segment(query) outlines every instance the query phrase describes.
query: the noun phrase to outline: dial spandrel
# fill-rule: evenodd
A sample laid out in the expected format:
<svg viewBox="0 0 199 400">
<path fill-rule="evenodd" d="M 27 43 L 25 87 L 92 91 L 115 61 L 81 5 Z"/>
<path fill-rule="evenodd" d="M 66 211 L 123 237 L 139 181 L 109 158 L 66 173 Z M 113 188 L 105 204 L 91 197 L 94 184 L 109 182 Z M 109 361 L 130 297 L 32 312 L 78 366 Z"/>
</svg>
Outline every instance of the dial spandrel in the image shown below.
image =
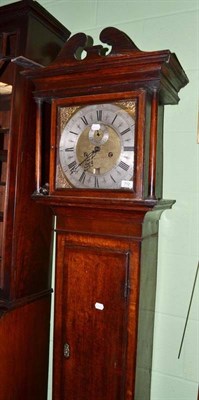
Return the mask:
<svg viewBox="0 0 199 400">
<path fill-rule="evenodd" d="M 58 146 L 58 158 L 56 178 L 56 188 L 70 188 L 109 189 L 133 189 L 134 159 L 135 131 L 135 102 L 131 101 L 129 108 L 125 107 L 123 102 L 120 104 L 100 104 L 81 107 L 60 107 L 60 116 L 59 121 L 61 134 Z"/>
</svg>

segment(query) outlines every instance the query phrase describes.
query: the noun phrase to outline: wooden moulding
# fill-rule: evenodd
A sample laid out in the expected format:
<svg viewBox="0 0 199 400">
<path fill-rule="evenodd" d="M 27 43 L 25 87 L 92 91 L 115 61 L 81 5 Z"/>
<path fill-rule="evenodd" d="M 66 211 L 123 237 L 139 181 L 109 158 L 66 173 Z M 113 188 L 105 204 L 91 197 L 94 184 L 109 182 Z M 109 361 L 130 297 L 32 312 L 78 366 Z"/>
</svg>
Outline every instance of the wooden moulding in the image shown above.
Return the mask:
<svg viewBox="0 0 199 400">
<path fill-rule="evenodd" d="M 127 35 L 116 28 L 109 27 L 103 30 L 100 35 L 101 41 L 111 46 L 111 51 L 107 54 L 107 48 L 100 45 L 93 46 L 93 39 L 83 33 L 79 33 L 73 36 L 67 41 L 56 59 L 48 67 L 37 70 L 26 71 L 24 74 L 32 79 L 35 84 L 35 96 L 48 97 L 62 97 L 67 88 L 67 93 L 78 94 L 84 93 L 91 94 L 106 90 L 110 92 L 124 91 L 125 87 L 130 90 L 134 90 L 141 87 L 151 91 L 155 88 L 159 90 L 160 94 L 160 99 L 162 104 L 174 104 L 179 101 L 178 94 L 179 90 L 188 83 L 188 79 L 179 62 L 176 56 L 168 50 L 149 52 L 140 51 L 133 42 Z M 86 57 L 81 59 L 82 50 L 86 51 Z M 96 70 L 98 70 L 98 79 L 96 83 Z"/>
</svg>

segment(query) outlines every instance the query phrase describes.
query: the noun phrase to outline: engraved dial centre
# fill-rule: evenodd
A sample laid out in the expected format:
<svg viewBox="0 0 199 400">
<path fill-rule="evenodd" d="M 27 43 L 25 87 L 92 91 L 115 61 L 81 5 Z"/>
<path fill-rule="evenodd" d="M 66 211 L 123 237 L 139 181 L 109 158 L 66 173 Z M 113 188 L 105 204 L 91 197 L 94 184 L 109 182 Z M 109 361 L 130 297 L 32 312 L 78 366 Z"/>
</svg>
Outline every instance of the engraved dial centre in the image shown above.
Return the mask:
<svg viewBox="0 0 199 400">
<path fill-rule="evenodd" d="M 103 125 L 102 128 L 95 130 L 91 127 L 87 127 L 82 133 L 77 141 L 76 152 L 77 159 L 79 164 L 81 164 L 84 170 L 92 174 L 98 173 L 99 174 L 104 174 L 111 170 L 117 162 L 120 156 L 121 152 L 121 141 L 117 133 L 111 127 Z M 110 157 L 110 153 L 113 155 Z"/>
</svg>

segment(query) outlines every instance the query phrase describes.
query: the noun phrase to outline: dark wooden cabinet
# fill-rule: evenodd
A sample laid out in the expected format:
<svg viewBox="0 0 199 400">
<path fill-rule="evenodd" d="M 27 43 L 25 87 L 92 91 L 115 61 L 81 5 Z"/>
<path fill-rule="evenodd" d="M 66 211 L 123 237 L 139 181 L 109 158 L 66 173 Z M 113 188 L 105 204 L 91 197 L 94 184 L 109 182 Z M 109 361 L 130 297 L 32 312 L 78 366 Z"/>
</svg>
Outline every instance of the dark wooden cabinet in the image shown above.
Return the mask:
<svg viewBox="0 0 199 400">
<path fill-rule="evenodd" d="M 52 211 L 32 201 L 31 196 L 35 186 L 35 103 L 32 98 L 32 88 L 31 83 L 26 81 L 21 73 L 29 58 L 34 65 L 48 65 L 55 57 L 70 34 L 62 25 L 36 2 L 31 0 L 18 2 L 0 8 L 0 236 L 0 384 L 0 400 L 17 400 L 22 399 L 45 400 L 47 391 L 47 378 L 51 276 L 51 248 L 53 221 Z"/>
<path fill-rule="evenodd" d="M 178 92 L 189 81 L 175 55 L 169 51 L 143 52 L 122 32 L 115 28 L 107 28 L 101 32 L 100 40 L 112 47 L 108 56 L 102 46 L 93 46 L 90 38 L 81 33 L 68 40 L 54 62 L 47 67 L 25 72 L 26 77 L 32 81 L 34 86 L 33 94 L 37 104 L 36 151 L 36 186 L 33 198 L 36 203 L 50 208 L 56 217 L 56 266 L 53 400 L 150 400 L 150 394 L 156 279 L 158 235 L 158 225 L 161 214 L 164 210 L 172 207 L 173 201 L 162 199 L 163 113 L 165 104 L 175 104 L 179 101 Z M 48 139 L 43 127 L 46 120 L 46 110 L 47 104 L 51 127 Z M 80 49 L 86 49 L 86 58 L 78 57 Z M 43 154 L 43 142 L 47 145 Z"/>
</svg>

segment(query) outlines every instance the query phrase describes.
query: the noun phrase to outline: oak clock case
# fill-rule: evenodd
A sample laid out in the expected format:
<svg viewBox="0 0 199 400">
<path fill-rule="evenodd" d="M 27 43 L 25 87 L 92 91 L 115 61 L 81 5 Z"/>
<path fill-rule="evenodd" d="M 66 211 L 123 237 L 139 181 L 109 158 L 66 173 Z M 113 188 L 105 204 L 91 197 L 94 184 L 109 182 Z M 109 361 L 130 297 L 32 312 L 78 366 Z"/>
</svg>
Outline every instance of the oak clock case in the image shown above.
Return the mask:
<svg viewBox="0 0 199 400">
<path fill-rule="evenodd" d="M 56 188 L 69 188 L 108 189 L 116 190 L 123 189 L 133 189 L 134 175 L 135 128 L 136 114 L 136 101 L 122 101 L 124 102 L 95 104 L 77 107 L 58 107 L 58 124 L 59 128 L 58 145 L 56 183 Z"/>
<path fill-rule="evenodd" d="M 33 93 L 37 106 L 36 151 L 36 183 L 33 198 L 35 202 L 50 208 L 57 217 L 56 229 L 55 304 L 53 375 L 53 400 L 150 400 L 155 301 L 158 233 L 158 222 L 163 211 L 172 207 L 174 201 L 162 200 L 162 169 L 163 117 L 164 105 L 179 103 L 178 93 L 188 80 L 176 56 L 168 50 L 152 52 L 141 52 L 127 35 L 115 28 L 105 28 L 100 35 L 100 41 L 112 47 L 111 52 L 106 56 L 106 48 L 100 45 L 94 46 L 92 40 L 83 33 L 76 34 L 69 39 L 53 63 L 47 67 L 25 72 L 34 85 Z M 51 127 L 48 139 L 43 132 L 44 118 L 43 111 L 49 103 Z M 83 59 L 77 57 L 80 48 L 86 50 L 88 56 Z"/>
</svg>

